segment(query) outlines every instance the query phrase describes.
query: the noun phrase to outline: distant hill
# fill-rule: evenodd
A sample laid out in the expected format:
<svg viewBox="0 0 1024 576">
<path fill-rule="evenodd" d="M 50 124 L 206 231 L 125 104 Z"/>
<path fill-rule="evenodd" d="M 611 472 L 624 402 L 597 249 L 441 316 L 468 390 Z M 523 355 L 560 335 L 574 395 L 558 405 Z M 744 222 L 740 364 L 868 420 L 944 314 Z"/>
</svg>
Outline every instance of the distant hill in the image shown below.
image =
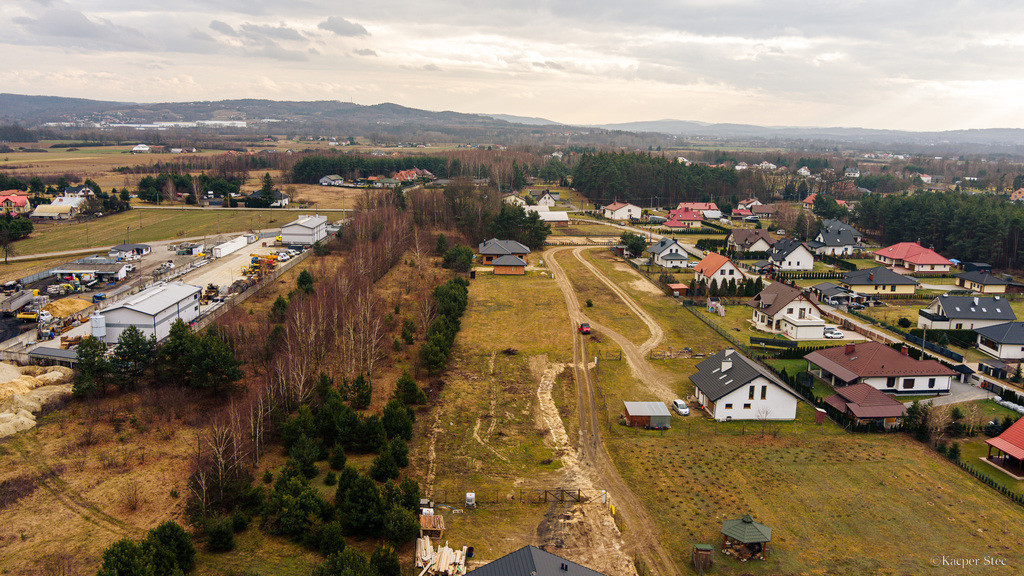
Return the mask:
<svg viewBox="0 0 1024 576">
<path fill-rule="evenodd" d="M 501 114 L 485 114 L 485 116 L 495 119 L 504 121 L 513 124 L 518 124 L 536 126 L 558 126 L 563 124 L 540 117 L 530 117 Z"/>
</svg>

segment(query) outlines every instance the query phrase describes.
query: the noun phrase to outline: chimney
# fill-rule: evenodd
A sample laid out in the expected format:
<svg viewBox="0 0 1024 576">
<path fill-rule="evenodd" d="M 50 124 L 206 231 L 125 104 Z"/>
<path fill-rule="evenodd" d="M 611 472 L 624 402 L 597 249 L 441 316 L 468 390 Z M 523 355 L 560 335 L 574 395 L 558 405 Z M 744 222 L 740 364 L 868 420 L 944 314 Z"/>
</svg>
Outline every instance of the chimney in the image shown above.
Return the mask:
<svg viewBox="0 0 1024 576">
<path fill-rule="evenodd" d="M 851 343 L 847 343 L 845 346 L 844 353 L 847 355 L 853 354 L 855 351 L 855 344 Z"/>
<path fill-rule="evenodd" d="M 977 306 L 979 305 L 979 299 L 978 297 L 974 297 L 973 300 L 974 305 Z"/>
<path fill-rule="evenodd" d="M 869 273 L 868 278 L 869 281 L 873 281 L 873 273 Z"/>
<path fill-rule="evenodd" d="M 731 355 L 733 351 L 732 349 L 726 349 L 722 361 L 721 372 L 724 373 L 730 370 L 732 366 L 732 362 Z"/>
<path fill-rule="evenodd" d="M 909 356 L 909 348 L 906 346 L 902 346 L 901 349 L 901 354 L 906 355 L 904 356 Z"/>
</svg>

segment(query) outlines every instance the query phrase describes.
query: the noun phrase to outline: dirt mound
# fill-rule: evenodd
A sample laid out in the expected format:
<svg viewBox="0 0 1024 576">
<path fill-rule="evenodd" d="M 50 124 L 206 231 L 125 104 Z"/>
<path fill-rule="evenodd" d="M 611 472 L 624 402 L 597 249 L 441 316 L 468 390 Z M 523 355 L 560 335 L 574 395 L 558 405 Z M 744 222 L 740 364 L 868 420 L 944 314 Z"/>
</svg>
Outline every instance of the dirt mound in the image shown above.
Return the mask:
<svg viewBox="0 0 1024 576">
<path fill-rule="evenodd" d="M 0 363 L 0 377 L 7 376 L 7 380 L 0 384 L 0 439 L 35 426 L 35 414 L 49 404 L 70 396 L 72 392 L 72 384 L 66 384 L 73 372 L 66 368 L 49 368 L 33 367 L 18 368 L 8 364 Z"/>
<path fill-rule="evenodd" d="M 82 299 L 70 297 L 54 301 L 47 305 L 44 310 L 51 313 L 54 317 L 61 318 L 70 316 L 78 313 L 92 305 L 91 302 Z"/>
</svg>

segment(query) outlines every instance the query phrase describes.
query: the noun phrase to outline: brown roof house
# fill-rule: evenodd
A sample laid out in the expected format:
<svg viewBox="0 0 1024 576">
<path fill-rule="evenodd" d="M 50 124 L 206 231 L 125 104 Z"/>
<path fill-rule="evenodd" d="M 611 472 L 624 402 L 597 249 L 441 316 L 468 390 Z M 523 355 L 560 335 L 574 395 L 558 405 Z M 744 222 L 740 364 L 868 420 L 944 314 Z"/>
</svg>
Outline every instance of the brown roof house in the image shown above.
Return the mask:
<svg viewBox="0 0 1024 576">
<path fill-rule="evenodd" d="M 752 252 L 767 252 L 775 242 L 766 230 L 760 229 L 736 229 L 731 232 L 727 240 L 727 247 L 735 251 Z"/>
<path fill-rule="evenodd" d="M 877 342 L 870 341 L 814 351 L 804 357 L 810 364 L 810 371 L 833 386 L 845 386 L 858 383 L 864 383 L 884 392 L 896 394 L 948 394 L 955 372 L 934 360 L 915 360 L 909 356 L 905 346 L 901 351 Z"/>
<path fill-rule="evenodd" d="M 825 403 L 836 410 L 855 426 L 879 426 L 887 429 L 898 427 L 907 410 L 901 402 L 865 383 L 858 383 L 851 385 L 837 388 L 835 394 L 824 399 Z"/>
<path fill-rule="evenodd" d="M 821 317 L 821 310 L 809 297 L 798 289 L 779 282 L 774 282 L 762 290 L 759 294 L 746 303 L 753 308 L 752 320 L 756 328 L 763 331 L 782 334 L 794 340 L 820 340 L 824 338 L 825 321 Z"/>
</svg>

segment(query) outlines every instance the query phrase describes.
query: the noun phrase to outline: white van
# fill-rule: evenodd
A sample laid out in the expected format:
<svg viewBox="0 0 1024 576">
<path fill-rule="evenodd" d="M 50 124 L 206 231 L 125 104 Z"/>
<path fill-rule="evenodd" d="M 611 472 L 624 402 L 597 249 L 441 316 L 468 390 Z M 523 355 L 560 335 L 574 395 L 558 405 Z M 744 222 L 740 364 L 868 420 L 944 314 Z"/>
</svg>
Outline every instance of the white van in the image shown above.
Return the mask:
<svg viewBox="0 0 1024 576">
<path fill-rule="evenodd" d="M 689 416 L 689 408 L 685 401 L 679 399 L 675 399 L 672 403 L 673 410 L 682 416 Z"/>
</svg>

